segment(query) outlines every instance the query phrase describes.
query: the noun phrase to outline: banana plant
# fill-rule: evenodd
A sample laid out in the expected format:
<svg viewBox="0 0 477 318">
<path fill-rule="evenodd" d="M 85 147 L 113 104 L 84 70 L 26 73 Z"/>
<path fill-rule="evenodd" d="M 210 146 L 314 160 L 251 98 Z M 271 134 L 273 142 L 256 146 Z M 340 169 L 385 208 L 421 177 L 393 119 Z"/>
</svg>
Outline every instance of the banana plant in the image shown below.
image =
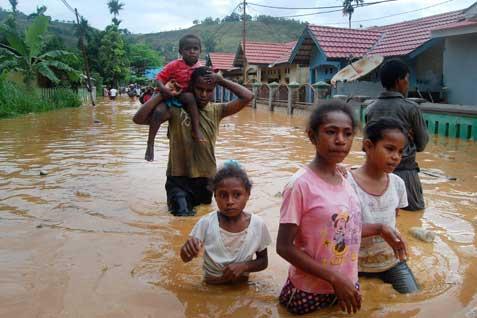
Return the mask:
<svg viewBox="0 0 477 318">
<path fill-rule="evenodd" d="M 54 83 L 58 83 L 60 80 L 54 71 L 61 71 L 67 74 L 70 80 L 78 80 L 80 75 L 79 72 L 60 60 L 62 57 L 76 57 L 73 53 L 61 50 L 54 50 L 46 52 L 42 52 L 44 41 L 43 35 L 47 32 L 49 21 L 46 16 L 37 16 L 29 27 L 25 30 L 24 34 L 20 34 L 15 30 L 4 24 L 0 26 L 0 32 L 4 33 L 7 44 L 0 43 L 0 72 L 11 71 L 15 71 L 23 74 L 25 83 L 29 88 L 40 74 Z"/>
</svg>

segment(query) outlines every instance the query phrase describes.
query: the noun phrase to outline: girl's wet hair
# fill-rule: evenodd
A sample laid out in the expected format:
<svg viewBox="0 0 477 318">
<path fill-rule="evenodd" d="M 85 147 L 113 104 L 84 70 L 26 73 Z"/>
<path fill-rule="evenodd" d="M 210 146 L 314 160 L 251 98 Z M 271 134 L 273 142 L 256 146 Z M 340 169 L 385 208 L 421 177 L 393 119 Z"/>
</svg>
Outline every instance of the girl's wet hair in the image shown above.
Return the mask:
<svg viewBox="0 0 477 318">
<path fill-rule="evenodd" d="M 202 66 L 197 68 L 196 68 L 191 75 L 190 81 L 190 85 L 193 86 L 197 81 L 199 77 L 203 77 L 212 72 L 212 69 L 208 67 L 204 66 Z"/>
<path fill-rule="evenodd" d="M 233 160 L 227 160 L 224 164 L 217 172 L 213 179 L 212 178 L 211 187 L 214 193 L 217 188 L 219 183 L 228 178 L 235 178 L 240 179 L 242 183 L 247 192 L 251 192 L 252 184 L 246 172 L 240 165 L 237 161 Z"/>
<path fill-rule="evenodd" d="M 364 135 L 365 139 L 369 139 L 373 144 L 384 138 L 384 130 L 397 130 L 401 132 L 405 137 L 406 135 L 405 130 L 401 122 L 395 118 L 387 117 L 383 117 L 375 121 L 369 122 L 366 126 L 364 130 Z"/>
<path fill-rule="evenodd" d="M 333 112 L 341 112 L 345 114 L 350 118 L 353 132 L 356 130 L 357 125 L 354 116 L 352 108 L 348 104 L 343 101 L 335 99 L 323 103 L 314 108 L 309 118 L 307 126 L 307 130 L 317 132 L 320 126 L 326 122 L 327 118 L 327 114 Z"/>
</svg>

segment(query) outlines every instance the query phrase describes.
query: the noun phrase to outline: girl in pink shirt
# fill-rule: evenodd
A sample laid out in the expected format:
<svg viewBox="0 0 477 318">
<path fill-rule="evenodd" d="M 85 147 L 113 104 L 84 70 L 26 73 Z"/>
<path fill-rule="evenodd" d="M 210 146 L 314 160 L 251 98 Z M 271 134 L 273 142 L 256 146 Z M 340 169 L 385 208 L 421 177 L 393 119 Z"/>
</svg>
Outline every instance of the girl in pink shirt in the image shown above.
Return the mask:
<svg viewBox="0 0 477 318">
<path fill-rule="evenodd" d="M 351 109 L 346 103 L 339 101 L 331 101 L 320 106 L 314 110 L 310 117 L 307 129 L 307 134 L 315 149 L 316 154 L 313 160 L 294 175 L 283 191 L 284 200 L 280 212 L 280 223 L 277 241 L 277 253 L 291 264 L 287 281 L 282 290 L 279 300 L 290 312 L 297 314 L 305 314 L 338 302 L 342 308 L 350 313 L 359 310 L 361 305 L 361 296 L 359 291 L 357 262 L 361 238 L 361 213 L 358 199 L 350 185 L 337 169 L 337 164 L 343 161 L 351 149 L 356 123 Z"/>
</svg>

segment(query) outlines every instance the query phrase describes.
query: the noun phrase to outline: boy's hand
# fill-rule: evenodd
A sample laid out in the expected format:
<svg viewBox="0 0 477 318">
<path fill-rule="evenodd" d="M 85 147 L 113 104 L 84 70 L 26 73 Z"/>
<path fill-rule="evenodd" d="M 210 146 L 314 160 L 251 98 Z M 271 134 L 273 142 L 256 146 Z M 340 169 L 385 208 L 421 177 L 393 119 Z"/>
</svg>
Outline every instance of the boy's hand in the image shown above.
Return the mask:
<svg viewBox="0 0 477 318">
<path fill-rule="evenodd" d="M 402 261 L 407 259 L 407 249 L 406 245 L 399 232 L 396 231 L 387 225 L 382 225 L 382 229 L 380 235 L 388 244 L 392 247 L 396 257 L 400 260 Z"/>
<path fill-rule="evenodd" d="M 243 275 L 247 270 L 247 265 L 244 263 L 233 263 L 224 267 L 223 272 L 222 278 L 228 280 L 236 280 L 241 277 L 243 276 Z"/>
<path fill-rule="evenodd" d="M 202 243 L 201 241 L 194 237 L 192 237 L 182 246 L 181 250 L 181 254 L 185 256 L 188 261 L 198 256 Z"/>
<path fill-rule="evenodd" d="M 355 313 L 361 308 L 361 295 L 352 282 L 338 275 L 330 282 L 334 289 L 337 299 L 339 305 L 342 311 L 348 312 L 348 314 Z"/>
<path fill-rule="evenodd" d="M 168 99 L 172 97 L 175 97 L 181 94 L 182 93 L 182 89 L 180 85 L 174 80 L 171 80 L 165 84 L 163 89 L 161 91 L 161 95 L 162 93 L 164 99 Z"/>
</svg>

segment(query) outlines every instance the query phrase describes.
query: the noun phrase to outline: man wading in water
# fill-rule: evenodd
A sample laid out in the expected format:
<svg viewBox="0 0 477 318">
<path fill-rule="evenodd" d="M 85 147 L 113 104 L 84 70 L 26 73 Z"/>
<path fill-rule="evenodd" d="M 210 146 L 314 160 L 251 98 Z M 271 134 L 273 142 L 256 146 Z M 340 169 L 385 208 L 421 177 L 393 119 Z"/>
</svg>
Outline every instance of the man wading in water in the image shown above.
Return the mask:
<svg viewBox="0 0 477 318">
<path fill-rule="evenodd" d="M 169 149 L 166 188 L 169 211 L 175 216 L 191 216 L 195 214 L 193 207 L 202 204 L 211 204 L 212 194 L 208 187 L 209 179 L 215 175 L 216 171 L 215 145 L 220 122 L 223 118 L 235 114 L 244 108 L 253 98 L 253 94 L 246 88 L 236 83 L 225 79 L 220 75 L 213 73 L 209 67 L 199 67 L 193 73 L 190 80 L 191 90 L 196 100 L 199 111 L 199 122 L 201 131 L 205 138 L 205 143 L 198 143 L 193 141 L 190 131 L 190 118 L 186 111 L 180 108 L 168 108 L 166 115 L 161 118 L 162 122 L 168 121 Z M 138 110 L 133 119 L 136 124 L 149 125 L 154 108 L 164 100 L 159 94 L 150 99 Z M 228 103 L 211 103 L 215 85 L 220 85 L 229 90 L 238 98 Z"/>
<path fill-rule="evenodd" d="M 422 114 L 417 104 L 406 99 L 409 86 L 409 69 L 407 65 L 398 60 L 390 60 L 383 64 L 380 71 L 380 76 L 381 82 L 386 91 L 380 94 L 377 100 L 366 108 L 366 122 L 369 123 L 377 120 L 383 117 L 391 117 L 400 121 L 404 128 L 407 134 L 407 144 L 404 149 L 401 162 L 393 172 L 404 180 L 406 187 L 408 202 L 408 206 L 402 209 L 412 211 L 424 209 L 425 205 L 423 195 L 422 186 L 418 175 L 419 167 L 416 161 L 416 152 L 420 152 L 424 150 L 428 140 L 428 136 Z"/>
</svg>

